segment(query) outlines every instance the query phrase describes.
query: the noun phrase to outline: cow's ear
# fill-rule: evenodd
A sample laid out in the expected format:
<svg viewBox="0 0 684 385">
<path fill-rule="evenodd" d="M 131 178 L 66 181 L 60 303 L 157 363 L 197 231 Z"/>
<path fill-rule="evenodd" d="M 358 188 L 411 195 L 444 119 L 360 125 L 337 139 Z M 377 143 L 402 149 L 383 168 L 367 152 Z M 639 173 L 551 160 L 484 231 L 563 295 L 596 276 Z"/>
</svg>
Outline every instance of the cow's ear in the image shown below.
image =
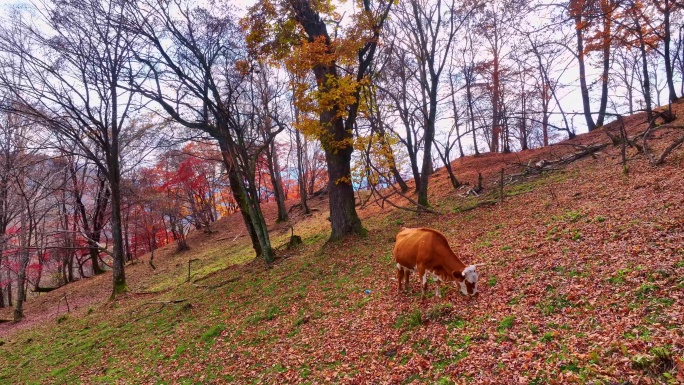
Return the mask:
<svg viewBox="0 0 684 385">
<path fill-rule="evenodd" d="M 464 278 L 461 272 L 458 271 L 454 271 L 453 274 L 454 278 L 457 279 L 462 279 Z"/>
</svg>

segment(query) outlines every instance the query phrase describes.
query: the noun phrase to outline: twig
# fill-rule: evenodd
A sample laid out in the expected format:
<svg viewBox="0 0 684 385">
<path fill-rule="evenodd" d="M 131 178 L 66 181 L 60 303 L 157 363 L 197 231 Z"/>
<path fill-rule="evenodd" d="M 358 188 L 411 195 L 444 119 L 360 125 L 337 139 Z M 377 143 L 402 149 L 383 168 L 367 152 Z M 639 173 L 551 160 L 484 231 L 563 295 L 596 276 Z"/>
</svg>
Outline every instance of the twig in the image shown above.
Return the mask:
<svg viewBox="0 0 684 385">
<path fill-rule="evenodd" d="M 199 260 L 198 258 L 188 259 L 188 273 L 186 282 L 190 282 L 191 278 L 191 264 L 193 261 L 197 261 Z"/>
<path fill-rule="evenodd" d="M 67 295 L 68 297 L 68 293 L 65 293 L 63 297 L 61 297 L 58 303 L 57 313 L 59 313 L 59 310 L 61 305 L 61 301 L 64 300 L 66 304 L 68 314 L 69 312 L 70 314 L 70 307 L 69 305 Z"/>
<path fill-rule="evenodd" d="M 440 213 L 422 205 L 421 204 L 405 195 L 400 191 L 397 188 L 394 183 L 388 183 L 396 193 L 403 198 L 407 200 L 418 208 L 417 210 L 404 207 L 395 204 L 388 199 L 392 194 L 388 196 L 383 196 L 376 187 L 375 185 L 371 185 L 372 193 L 377 193 L 382 199 L 385 202 L 396 208 L 408 211 L 415 212 L 428 212 L 434 214 L 440 214 Z M 383 175 L 377 168 L 374 164 L 370 164 L 374 171 L 378 173 L 378 175 Z"/>
</svg>

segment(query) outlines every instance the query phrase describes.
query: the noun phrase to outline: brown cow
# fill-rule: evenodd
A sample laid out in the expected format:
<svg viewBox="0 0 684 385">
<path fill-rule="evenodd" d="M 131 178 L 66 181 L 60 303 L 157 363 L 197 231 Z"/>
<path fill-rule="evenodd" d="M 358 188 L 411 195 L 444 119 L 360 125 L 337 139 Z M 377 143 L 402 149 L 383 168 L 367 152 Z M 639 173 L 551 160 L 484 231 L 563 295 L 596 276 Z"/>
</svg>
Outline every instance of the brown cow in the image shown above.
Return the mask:
<svg viewBox="0 0 684 385">
<path fill-rule="evenodd" d="M 465 266 L 452 251 L 445 236 L 438 231 L 427 228 L 403 228 L 397 235 L 393 254 L 397 263 L 397 276 L 400 293 L 402 288 L 402 280 L 405 280 L 405 289 L 410 292 L 409 277 L 411 272 L 417 271 L 421 281 L 421 298 L 423 300 L 427 286 L 428 273 L 435 278 L 437 284 L 436 295 L 441 298 L 440 286 L 442 281 L 447 282 L 456 281 L 460 283 L 460 289 L 463 294 L 472 296 L 477 293 L 477 284 L 478 276 L 476 270 L 476 265 Z"/>
</svg>

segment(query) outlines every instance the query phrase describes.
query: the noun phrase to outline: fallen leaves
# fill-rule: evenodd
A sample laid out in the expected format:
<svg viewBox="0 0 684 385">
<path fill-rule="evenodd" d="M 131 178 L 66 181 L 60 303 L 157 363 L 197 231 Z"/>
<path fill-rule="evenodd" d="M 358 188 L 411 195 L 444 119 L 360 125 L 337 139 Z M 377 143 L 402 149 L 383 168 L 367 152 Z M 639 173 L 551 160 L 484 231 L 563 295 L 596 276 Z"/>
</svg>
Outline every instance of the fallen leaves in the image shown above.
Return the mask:
<svg viewBox="0 0 684 385">
<path fill-rule="evenodd" d="M 680 165 L 673 164 L 654 169 L 642 161 L 633 161 L 628 179 L 602 153 L 598 160 L 584 159 L 560 172 L 529 181 L 529 192 L 506 198 L 504 204 L 462 212 L 448 212 L 461 204 L 448 184 L 437 175 L 430 194 L 446 213 L 438 217 L 407 214 L 370 207 L 361 212 L 371 235 L 364 239 L 350 238 L 324 248 L 320 242 L 304 246 L 299 253 L 268 269 L 235 268 L 243 278 L 210 292 L 192 290 L 168 294 L 188 299 L 194 307 L 185 315 L 158 314 L 119 333 L 121 338 L 136 339 L 138 328 L 153 329 L 153 325 L 177 316 L 172 327 L 134 345 L 106 340 L 99 349 L 106 351 L 81 378 L 86 383 L 116 367 L 125 382 L 290 383 L 390 384 L 443 382 L 488 384 L 545 383 L 555 384 L 628 381 L 641 384 L 665 382 L 665 374 L 634 367 L 635 357 L 651 355 L 655 347 L 672 354 L 674 366 L 666 373 L 682 383 L 684 374 L 684 187 Z M 486 263 L 481 272 L 480 296 L 472 299 L 462 297 L 455 288 L 445 288 L 445 300 L 431 297 L 419 303 L 415 276 L 411 283 L 415 293 L 398 295 L 391 256 L 392 238 L 398 229 L 397 216 L 405 226 L 425 226 L 441 229 L 467 263 Z M 465 179 L 496 174 L 507 158 L 519 162 L 519 155 L 486 154 L 455 161 L 456 172 Z M 313 234 L 328 230 L 323 213 L 300 224 Z M 216 325 L 226 326 L 215 338 L 201 341 L 202 333 Z M 560 149 L 554 147 L 528 152 L 529 157 L 547 157 Z M 233 269 L 206 280 L 220 282 L 230 278 Z M 133 365 L 144 369 L 133 373 Z M 135 306 L 124 301 L 120 307 Z"/>
</svg>

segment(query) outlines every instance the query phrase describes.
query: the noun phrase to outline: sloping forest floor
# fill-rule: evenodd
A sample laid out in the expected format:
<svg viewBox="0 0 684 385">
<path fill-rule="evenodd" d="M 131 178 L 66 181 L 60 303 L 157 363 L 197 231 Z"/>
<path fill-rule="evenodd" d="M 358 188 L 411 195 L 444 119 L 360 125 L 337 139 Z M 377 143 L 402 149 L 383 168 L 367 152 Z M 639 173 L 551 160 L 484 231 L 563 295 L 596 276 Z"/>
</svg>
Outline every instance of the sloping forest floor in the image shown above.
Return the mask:
<svg viewBox="0 0 684 385">
<path fill-rule="evenodd" d="M 269 268 L 254 257 L 239 214 L 216 222 L 212 233 L 195 232 L 189 237 L 190 251 L 176 254 L 171 244 L 155 252 L 153 271 L 148 255 L 126 269 L 132 293 L 114 301 L 106 301 L 112 285 L 110 274 L 86 279 L 32 299 L 26 305 L 26 320 L 18 324 L 0 324 L 0 383 L 122 383 L 203 383 L 476 384 L 625 384 L 684 383 L 684 151 L 680 147 L 668 156 L 664 165 L 654 167 L 632 147 L 626 149 L 628 173 L 622 173 L 621 146 L 610 145 L 570 163 L 553 163 L 540 174 L 527 167 L 541 160 L 554 161 L 601 143 L 611 143 L 605 132 L 620 133 L 616 122 L 603 128 L 553 146 L 511 154 L 488 154 L 456 160 L 453 164 L 457 177 L 473 186 L 482 172 L 485 188 L 480 196 L 463 196 L 467 189 L 453 190 L 443 168 L 431 180 L 430 200 L 440 215 L 416 213 L 373 204 L 358 210 L 370 235 L 325 245 L 329 232 L 325 198 L 311 199 L 316 211 L 306 218 L 293 209 L 291 222 L 272 226 L 273 245 L 283 245 L 289 240 L 291 223 L 305 244 L 292 251 L 280 250 L 278 261 Z M 398 294 L 392 251 L 395 233 L 402 227 L 432 227 L 442 231 L 465 263 L 486 263 L 480 269 L 480 296 L 465 298 L 453 287 L 446 288 L 444 299 L 434 298 L 434 284 L 421 304 L 417 277 L 412 279 L 413 294 Z M 683 133 L 682 129 L 657 129 L 650 141 L 653 153 L 658 153 Z M 625 118 L 626 133 L 631 137 L 645 129 L 643 114 Z M 503 203 L 498 198 L 500 168 L 505 168 Z M 684 118 L 684 105 L 677 104 L 674 111 Z M 267 217 L 274 218 L 274 208 L 267 205 Z M 2 310 L 0 318 L 10 318 L 9 311 Z M 186 283 L 191 258 L 191 283 Z M 409 205 L 395 196 L 395 204 Z"/>
</svg>

